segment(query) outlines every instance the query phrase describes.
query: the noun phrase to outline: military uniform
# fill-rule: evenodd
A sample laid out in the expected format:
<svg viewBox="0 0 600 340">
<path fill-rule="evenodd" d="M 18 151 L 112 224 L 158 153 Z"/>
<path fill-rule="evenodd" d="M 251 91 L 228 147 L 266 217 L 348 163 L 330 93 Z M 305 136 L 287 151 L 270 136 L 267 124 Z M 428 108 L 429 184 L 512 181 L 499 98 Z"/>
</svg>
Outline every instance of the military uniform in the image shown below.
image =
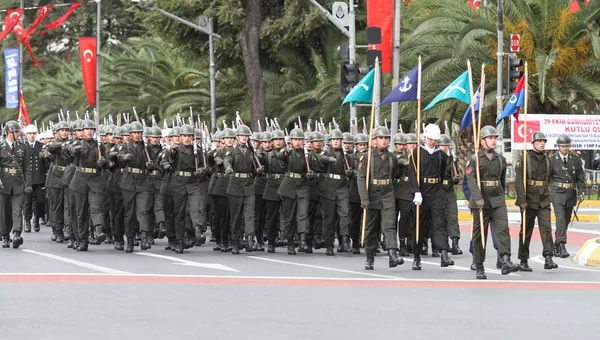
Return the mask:
<svg viewBox="0 0 600 340">
<path fill-rule="evenodd" d="M 214 159 L 215 165 L 215 173 L 212 175 L 216 178 L 212 190 L 214 198 L 213 204 L 214 208 L 214 218 L 213 231 L 221 244 L 220 248 L 221 252 L 226 252 L 231 250 L 230 245 L 234 243 L 231 239 L 230 216 L 228 198 L 226 191 L 229 184 L 229 176 L 225 175 L 224 158 L 227 153 L 231 153 L 233 148 L 228 147 L 224 147 L 214 151 L 213 153 L 209 155 L 209 159 Z M 229 129 L 227 130 L 231 133 L 235 136 L 234 132 Z"/>
<path fill-rule="evenodd" d="M 149 176 L 154 186 L 153 195 L 153 214 L 151 214 L 151 221 L 150 228 L 155 230 L 153 237 L 155 236 L 161 239 L 166 235 L 165 224 L 165 218 L 163 201 L 161 192 L 160 191 L 163 181 L 164 175 L 159 166 L 161 158 L 163 154 L 161 145 L 159 144 L 154 145 L 150 144 L 146 147 L 152 163 L 152 169 L 149 169 Z"/>
<path fill-rule="evenodd" d="M 255 245 L 253 250 L 264 251 L 263 244 L 264 246 L 264 236 L 266 213 L 266 204 L 262 197 L 263 196 L 268 178 L 268 174 L 264 172 L 260 174 L 257 174 L 254 180 L 255 205 L 254 222 L 257 243 Z M 256 154 L 260 162 L 260 166 L 264 170 L 266 163 L 266 157 L 267 151 L 261 148 L 256 150 Z"/>
<path fill-rule="evenodd" d="M 415 209 L 412 201 L 413 197 L 409 181 L 408 172 L 408 167 L 415 167 L 413 156 L 408 150 L 403 152 L 394 154 L 398 162 L 398 168 L 394 180 L 394 188 L 396 207 L 396 216 L 400 216 L 398 226 L 398 235 L 400 242 L 400 255 L 405 257 L 409 255 L 406 239 L 414 233 L 415 221 Z"/>
<path fill-rule="evenodd" d="M 366 156 L 367 147 L 361 152 L 356 152 L 351 154 L 352 162 L 352 167 L 355 173 L 350 179 L 349 188 L 350 216 L 349 223 L 349 233 L 352 243 L 352 254 L 360 254 L 361 220 L 363 210 L 361 207 L 360 197 L 358 189 L 358 174 L 357 170 L 360 157 Z"/>
<path fill-rule="evenodd" d="M 47 187 L 51 194 L 52 199 L 49 201 L 50 205 L 53 229 L 56 234 L 56 240 L 58 243 L 62 243 L 64 239 L 64 234 L 63 230 L 65 225 L 65 188 L 62 183 L 62 179 L 69 163 L 69 162 L 63 153 L 63 146 L 66 141 L 57 138 L 56 140 L 48 144 L 48 150 L 52 156 L 52 165 L 48 177 L 48 182 Z"/>
<path fill-rule="evenodd" d="M 39 219 L 43 219 L 45 215 L 45 191 L 46 175 L 49 165 L 46 159 L 42 158 L 41 156 L 43 144 L 38 141 L 31 143 L 27 140 L 24 144 L 28 149 L 26 161 L 28 163 L 31 174 L 32 181 L 31 186 L 33 192 L 27 194 L 24 210 L 24 216 L 26 225 L 25 232 L 31 232 L 31 219 L 35 216 L 34 223 L 34 231 L 39 232 L 40 228 Z M 34 199 L 35 201 L 35 214 L 32 211 Z"/>
<path fill-rule="evenodd" d="M 267 174 L 267 181 L 262 197 L 265 202 L 266 209 L 265 222 L 268 244 L 268 253 L 275 253 L 276 241 L 278 231 L 280 216 L 281 198 L 278 192 L 281 183 L 286 172 L 285 162 L 280 159 L 281 156 L 285 149 L 276 149 L 274 148 L 265 155 L 265 171 Z"/>
<path fill-rule="evenodd" d="M 112 235 L 115 242 L 114 249 L 120 251 L 124 250 L 125 220 L 124 208 L 122 190 L 120 186 L 126 166 L 125 162 L 119 161 L 118 156 L 121 144 L 118 145 L 114 144 L 109 146 L 108 153 L 110 161 L 111 161 L 109 169 L 109 177 L 107 189 L 112 228 L 111 229 Z M 119 127 L 113 131 L 114 138 L 121 138 L 121 128 Z"/>
</svg>

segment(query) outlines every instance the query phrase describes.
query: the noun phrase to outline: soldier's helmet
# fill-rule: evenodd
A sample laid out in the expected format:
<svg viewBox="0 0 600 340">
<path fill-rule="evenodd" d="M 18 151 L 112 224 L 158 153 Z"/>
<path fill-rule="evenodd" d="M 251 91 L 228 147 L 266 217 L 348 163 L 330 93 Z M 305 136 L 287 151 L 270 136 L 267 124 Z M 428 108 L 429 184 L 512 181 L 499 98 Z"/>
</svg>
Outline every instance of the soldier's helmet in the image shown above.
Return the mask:
<svg viewBox="0 0 600 340">
<path fill-rule="evenodd" d="M 236 135 L 249 136 L 253 135 L 252 134 L 251 131 L 249 127 L 245 125 L 241 125 L 237 127 Z"/>
<path fill-rule="evenodd" d="M 318 131 L 315 131 L 311 132 L 309 141 L 312 142 L 321 141 L 325 140 L 324 139 L 323 135 L 319 132 Z"/>
<path fill-rule="evenodd" d="M 341 130 L 337 129 L 334 129 L 330 131 L 329 135 L 329 139 L 343 139 L 343 136 Z"/>
<path fill-rule="evenodd" d="M 261 133 L 259 132 L 254 132 L 253 134 L 252 132 L 251 138 L 250 136 L 251 141 L 260 141 L 261 139 Z"/>
<path fill-rule="evenodd" d="M 179 137 L 181 134 L 181 128 L 179 127 L 173 127 L 170 132 L 169 138 L 170 137 Z"/>
<path fill-rule="evenodd" d="M 441 136 L 441 132 L 439 126 L 435 124 L 429 124 L 425 127 L 424 136 L 425 137 L 434 140 L 439 140 Z"/>
<path fill-rule="evenodd" d="M 5 135 L 10 132 L 10 133 L 15 132 L 19 132 L 21 131 L 21 127 L 19 123 L 17 121 L 11 120 L 7 122 L 4 129 L 4 133 Z"/>
<path fill-rule="evenodd" d="M 51 133 L 54 134 L 56 134 L 58 131 L 58 122 L 57 124 L 53 124 L 51 129 Z"/>
<path fill-rule="evenodd" d="M 547 141 L 546 135 L 543 132 L 537 131 L 538 132 L 534 132 L 532 136 L 532 143 L 536 142 L 534 141 L 542 140 Z"/>
<path fill-rule="evenodd" d="M 72 129 L 75 131 L 83 130 L 83 120 L 80 119 L 76 119 L 72 124 Z"/>
<path fill-rule="evenodd" d="M 557 145 L 560 146 L 571 146 L 571 138 L 566 134 L 562 134 L 558 136 L 557 141 Z"/>
<path fill-rule="evenodd" d="M 441 146 L 449 146 L 451 143 L 451 139 L 448 135 L 444 134 L 443 133 L 440 137 L 440 138 L 438 141 L 438 145 Z"/>
<path fill-rule="evenodd" d="M 195 139 L 201 139 L 202 137 L 202 133 L 200 129 L 194 129 L 194 133 Z"/>
<path fill-rule="evenodd" d="M 401 133 L 396 133 L 393 137 L 393 143 L 396 144 L 405 144 L 404 139 L 405 141 L 405 135 Z"/>
<path fill-rule="evenodd" d="M 302 130 L 298 128 L 294 128 L 290 133 L 290 138 L 293 139 L 304 139 L 304 134 Z"/>
<path fill-rule="evenodd" d="M 270 142 L 271 140 L 271 132 L 266 131 L 261 134 L 260 139 L 261 142 Z"/>
<path fill-rule="evenodd" d="M 304 139 L 308 141 L 310 141 L 310 132 L 306 131 L 305 133 L 304 131 Z"/>
<path fill-rule="evenodd" d="M 493 137 L 493 136 L 497 137 L 500 135 L 499 134 L 496 128 L 492 126 L 488 125 L 482 128 L 480 132 L 480 139 L 483 139 L 487 137 Z"/>
<path fill-rule="evenodd" d="M 416 144 L 417 142 L 417 138 L 416 134 L 412 133 L 410 133 L 405 135 L 404 142 L 406 144 Z"/>
<path fill-rule="evenodd" d="M 348 132 L 345 132 L 341 135 L 343 136 L 342 139 L 343 139 L 342 142 L 345 143 L 353 143 L 353 138 L 352 134 Z"/>
<path fill-rule="evenodd" d="M 236 133 L 231 128 L 227 128 L 223 130 L 221 138 L 234 138 L 236 137 Z"/>
<path fill-rule="evenodd" d="M 362 133 L 359 133 L 354 136 L 354 144 L 364 143 L 368 143 L 368 139 L 369 139 L 367 135 Z"/>
<path fill-rule="evenodd" d="M 181 133 L 182 137 L 184 135 L 190 135 L 194 136 L 195 134 L 194 128 L 191 125 L 187 124 L 186 124 L 181 127 L 180 135 Z"/>
<path fill-rule="evenodd" d="M 98 132 L 99 136 L 104 136 L 106 135 L 105 130 L 105 126 L 103 125 L 99 125 L 98 128 Z"/>
<path fill-rule="evenodd" d="M 161 138 L 162 136 L 162 132 L 160 128 L 161 127 L 155 126 L 153 127 L 151 127 L 148 133 L 148 137 L 154 137 Z"/>
<path fill-rule="evenodd" d="M 121 135 L 124 136 L 129 136 L 130 134 L 130 124 L 123 124 L 121 127 Z"/>
<path fill-rule="evenodd" d="M 87 119 L 88 120 L 83 121 L 83 124 L 82 129 L 94 129 L 95 131 L 96 127 L 95 122 L 91 120 Z"/>
<path fill-rule="evenodd" d="M 150 130 L 150 127 L 146 126 L 143 129 L 143 136 L 146 136 L 147 137 Z"/>
<path fill-rule="evenodd" d="M 113 138 L 121 139 L 123 137 L 122 134 L 122 127 L 116 127 L 113 131 Z"/>
<path fill-rule="evenodd" d="M 280 130 L 274 130 L 271 134 L 271 140 L 278 139 L 285 139 L 285 137 L 284 133 Z"/>
<path fill-rule="evenodd" d="M 54 125 L 57 131 L 64 129 L 69 129 L 69 125 L 68 123 L 64 121 L 61 121 Z"/>
<path fill-rule="evenodd" d="M 384 126 L 380 126 L 376 128 L 373 134 L 374 139 L 375 138 L 382 137 L 390 137 L 390 132 L 388 128 Z"/>
<path fill-rule="evenodd" d="M 136 121 L 134 122 L 132 122 L 129 126 L 129 131 L 130 133 L 135 132 L 144 132 L 144 129 L 142 124 Z"/>
<path fill-rule="evenodd" d="M 105 134 L 113 134 L 114 130 L 116 127 L 117 126 L 112 124 L 107 126 L 106 126 L 104 130 Z"/>
</svg>

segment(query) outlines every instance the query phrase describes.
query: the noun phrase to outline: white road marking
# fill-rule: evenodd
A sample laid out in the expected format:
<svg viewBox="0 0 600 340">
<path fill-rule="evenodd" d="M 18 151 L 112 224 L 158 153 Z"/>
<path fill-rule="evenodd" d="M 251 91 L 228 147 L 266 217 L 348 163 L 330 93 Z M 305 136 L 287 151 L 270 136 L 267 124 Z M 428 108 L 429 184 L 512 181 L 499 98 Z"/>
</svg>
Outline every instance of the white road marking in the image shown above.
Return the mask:
<svg viewBox="0 0 600 340">
<path fill-rule="evenodd" d="M 21 249 L 21 251 L 42 256 L 63 262 L 75 265 L 84 268 L 97 271 L 108 274 L 131 274 L 131 273 L 124 271 L 114 269 L 89 263 L 76 260 L 56 255 L 52 254 L 44 253 L 28 249 Z"/>
<path fill-rule="evenodd" d="M 271 262 L 291 265 L 310 268 L 319 269 L 337 272 L 368 276 L 373 277 L 390 279 L 401 280 L 405 280 L 405 278 L 393 276 L 377 274 L 348 270 L 334 268 L 314 265 L 305 264 L 293 262 L 272 259 L 268 258 L 253 256 L 247 256 L 247 258 L 265 261 Z"/>
<path fill-rule="evenodd" d="M 584 268 L 570 266 L 556 262 L 559 266 L 560 267 L 556 269 L 559 270 L 562 268 L 570 269 L 575 270 L 593 272 L 600 273 L 600 269 L 593 269 L 588 267 Z M 538 257 L 533 257 L 529 259 L 533 261 L 540 264 L 544 264 L 545 260 L 542 256 L 536 256 Z"/>
<path fill-rule="evenodd" d="M 163 255 L 156 254 L 147 252 L 135 252 L 135 254 L 145 256 L 157 258 L 161 258 L 167 260 L 174 261 L 174 264 L 178 265 L 187 266 L 197 267 L 211 269 L 227 271 L 232 272 L 239 272 L 239 271 L 230 267 L 226 266 L 216 263 L 201 263 L 190 261 L 175 257 Z"/>
</svg>

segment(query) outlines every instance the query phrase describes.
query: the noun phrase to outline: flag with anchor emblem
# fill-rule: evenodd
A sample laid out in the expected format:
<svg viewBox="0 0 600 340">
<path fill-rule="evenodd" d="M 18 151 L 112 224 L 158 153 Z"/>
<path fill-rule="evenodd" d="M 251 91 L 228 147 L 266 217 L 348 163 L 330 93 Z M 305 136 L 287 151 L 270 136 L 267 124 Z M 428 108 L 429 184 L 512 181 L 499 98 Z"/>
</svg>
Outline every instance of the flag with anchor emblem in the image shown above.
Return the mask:
<svg viewBox="0 0 600 340">
<path fill-rule="evenodd" d="M 352 106 L 357 102 L 361 102 L 372 103 L 374 82 L 375 68 L 373 68 L 370 72 L 365 75 L 352 89 L 346 96 L 342 102 L 342 106 L 346 103 L 350 102 Z"/>
<path fill-rule="evenodd" d="M 421 70 L 420 64 L 412 70 L 402 79 L 400 81 L 386 97 L 380 105 L 390 104 L 388 103 L 396 102 L 415 101 L 420 99 L 420 94 L 421 84 L 420 80 Z"/>
<path fill-rule="evenodd" d="M 448 86 L 431 101 L 424 110 L 427 110 L 431 108 L 439 102 L 447 99 L 454 98 L 467 104 L 471 104 L 470 89 L 470 83 L 469 78 L 468 71 L 466 71 L 457 78 Z"/>
</svg>

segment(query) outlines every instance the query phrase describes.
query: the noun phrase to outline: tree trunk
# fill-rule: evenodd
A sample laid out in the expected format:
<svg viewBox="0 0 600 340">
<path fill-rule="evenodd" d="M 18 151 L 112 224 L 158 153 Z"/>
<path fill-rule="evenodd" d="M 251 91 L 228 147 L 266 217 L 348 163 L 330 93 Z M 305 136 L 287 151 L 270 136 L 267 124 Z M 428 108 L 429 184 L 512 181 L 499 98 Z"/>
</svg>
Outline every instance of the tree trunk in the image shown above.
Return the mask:
<svg viewBox="0 0 600 340">
<path fill-rule="evenodd" d="M 257 120 L 264 121 L 266 110 L 266 83 L 264 79 L 259 57 L 260 29 L 262 21 L 261 14 L 261 0 L 247 0 L 245 24 L 240 36 L 240 41 L 245 72 L 249 88 L 251 106 L 250 125 L 253 131 L 258 131 Z"/>
</svg>

